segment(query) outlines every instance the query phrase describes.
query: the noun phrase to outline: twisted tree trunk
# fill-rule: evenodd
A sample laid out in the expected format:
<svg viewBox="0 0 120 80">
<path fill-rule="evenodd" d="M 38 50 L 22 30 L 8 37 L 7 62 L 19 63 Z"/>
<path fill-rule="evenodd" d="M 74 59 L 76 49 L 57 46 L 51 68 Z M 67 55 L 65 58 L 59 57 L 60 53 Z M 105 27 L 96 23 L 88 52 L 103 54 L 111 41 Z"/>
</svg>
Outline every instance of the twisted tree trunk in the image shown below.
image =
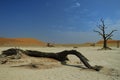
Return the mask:
<svg viewBox="0 0 120 80">
<path fill-rule="evenodd" d="M 63 62 L 67 60 L 68 60 L 67 55 L 71 54 L 75 55 L 82 61 L 85 66 L 91 69 L 92 69 L 92 66 L 88 63 L 88 59 L 79 52 L 75 50 L 64 51 L 56 53 L 49 53 L 34 51 L 28 50 L 24 53 L 27 55 L 34 57 L 42 57 L 53 58 L 59 61 Z"/>
<path fill-rule="evenodd" d="M 32 57 L 39 57 L 52 58 L 57 60 L 61 62 L 61 63 L 69 59 L 66 57 L 70 54 L 75 55 L 80 59 L 87 68 L 97 70 L 95 71 L 99 71 L 101 68 L 99 66 L 93 67 L 88 63 L 88 59 L 83 55 L 79 52 L 75 50 L 71 50 L 67 51 L 67 50 L 61 52 L 55 53 L 49 53 L 37 51 L 28 50 L 24 51 L 20 49 L 16 49 L 13 48 L 9 49 L 5 51 L 4 50 L 0 56 L 1 57 L 3 58 L 9 56 L 13 56 L 14 54 L 14 58 L 11 59 L 19 59 L 23 56 L 20 54 L 24 54 Z"/>
</svg>

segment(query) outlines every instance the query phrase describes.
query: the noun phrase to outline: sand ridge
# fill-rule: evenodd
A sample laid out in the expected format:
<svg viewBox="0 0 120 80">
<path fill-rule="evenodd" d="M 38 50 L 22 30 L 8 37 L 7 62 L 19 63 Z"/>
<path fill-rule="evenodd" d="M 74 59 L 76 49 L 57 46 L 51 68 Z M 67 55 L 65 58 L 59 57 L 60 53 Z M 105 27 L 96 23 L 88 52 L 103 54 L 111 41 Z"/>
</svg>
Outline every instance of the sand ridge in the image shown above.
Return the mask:
<svg viewBox="0 0 120 80">
<path fill-rule="evenodd" d="M 46 43 L 42 41 L 32 38 L 0 38 L 0 46 L 46 46 Z"/>
</svg>

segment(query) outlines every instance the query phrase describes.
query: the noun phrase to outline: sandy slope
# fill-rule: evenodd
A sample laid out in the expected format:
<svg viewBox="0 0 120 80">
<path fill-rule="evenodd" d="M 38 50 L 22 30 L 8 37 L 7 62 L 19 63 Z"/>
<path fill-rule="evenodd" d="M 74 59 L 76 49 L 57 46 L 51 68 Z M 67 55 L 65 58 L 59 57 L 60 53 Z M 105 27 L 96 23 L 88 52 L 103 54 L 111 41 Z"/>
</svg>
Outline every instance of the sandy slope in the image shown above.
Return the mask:
<svg viewBox="0 0 120 80">
<path fill-rule="evenodd" d="M 0 38 L 0 46 L 46 46 L 46 43 L 42 41 L 32 38 Z"/>
<path fill-rule="evenodd" d="M 0 80 L 120 80 L 120 48 L 113 48 L 113 50 L 103 51 L 97 51 L 98 47 L 78 47 L 80 48 L 76 48 L 76 50 L 81 52 L 82 53 L 90 60 L 90 64 L 94 66 L 95 65 L 100 65 L 104 67 L 100 72 L 97 72 L 92 70 L 80 68 L 85 66 L 79 62 L 79 59 L 72 55 L 68 56 L 70 60 L 68 63 L 70 65 L 66 66 L 64 65 L 57 67 L 49 69 L 32 69 L 28 68 L 14 67 L 9 67 L 12 66 L 8 64 L 6 65 L 0 65 Z M 25 47 L 21 49 L 25 49 L 23 50 L 29 49 L 42 51 L 49 52 L 59 52 L 65 50 L 70 50 L 74 48 L 67 48 L 63 47 L 55 48 L 41 48 L 33 47 L 35 48 L 30 47 L 26 48 Z M 0 51 L 7 49 L 9 47 L 2 47 L 1 46 Z M 59 65 L 59 62 L 58 64 L 55 65 Z"/>
</svg>

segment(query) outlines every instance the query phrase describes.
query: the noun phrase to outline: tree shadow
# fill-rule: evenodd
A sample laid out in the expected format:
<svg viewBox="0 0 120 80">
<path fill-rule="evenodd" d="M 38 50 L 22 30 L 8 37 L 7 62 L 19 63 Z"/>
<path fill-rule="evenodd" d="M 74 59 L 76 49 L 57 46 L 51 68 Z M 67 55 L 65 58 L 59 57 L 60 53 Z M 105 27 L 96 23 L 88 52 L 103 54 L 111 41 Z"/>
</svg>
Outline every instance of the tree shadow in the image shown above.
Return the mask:
<svg viewBox="0 0 120 80">
<path fill-rule="evenodd" d="M 97 66 L 99 65 L 92 66 L 92 68 L 91 69 L 81 65 L 74 65 L 68 64 L 65 62 L 61 62 L 62 65 L 73 67 L 79 68 L 87 70 L 89 69 L 90 70 L 100 71 L 103 67 L 104 66 Z"/>
<path fill-rule="evenodd" d="M 33 63 L 29 64 L 23 64 L 23 65 L 11 66 L 12 67 L 28 67 L 35 68 L 39 68 L 37 67 L 38 63 L 37 65 L 35 64 L 31 64 Z"/>
<path fill-rule="evenodd" d="M 85 67 L 84 67 L 81 65 L 76 65 L 68 64 L 65 62 L 61 62 L 62 65 L 73 67 L 85 69 L 89 69 Z"/>
</svg>

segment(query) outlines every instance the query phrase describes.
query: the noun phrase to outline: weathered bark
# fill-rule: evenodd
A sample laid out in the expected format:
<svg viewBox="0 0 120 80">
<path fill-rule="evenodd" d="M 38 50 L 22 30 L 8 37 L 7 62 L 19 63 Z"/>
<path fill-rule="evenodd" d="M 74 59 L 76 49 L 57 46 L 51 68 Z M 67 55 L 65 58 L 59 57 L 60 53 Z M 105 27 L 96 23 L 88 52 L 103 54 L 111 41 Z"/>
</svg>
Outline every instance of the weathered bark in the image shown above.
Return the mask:
<svg viewBox="0 0 120 80">
<path fill-rule="evenodd" d="M 87 61 L 88 61 L 88 59 L 80 53 L 79 52 L 75 50 L 71 50 L 67 51 L 67 50 L 61 52 L 55 53 L 49 53 L 37 51 L 26 50 L 28 51 L 25 51 L 25 54 L 29 56 L 36 57 L 42 57 L 53 58 L 57 60 L 62 61 L 68 60 L 67 55 L 69 54 L 73 54 L 80 58 L 81 58 L 81 57 Z"/>
<path fill-rule="evenodd" d="M 86 67 L 91 68 L 93 67 L 87 62 L 89 60 L 79 52 L 75 50 L 64 51 L 56 53 L 49 53 L 34 51 L 28 50 L 24 53 L 26 54 L 33 57 L 42 57 L 53 58 L 59 61 L 63 62 L 67 60 L 68 60 L 67 55 L 72 54 L 77 56 L 83 63 Z"/>
</svg>

